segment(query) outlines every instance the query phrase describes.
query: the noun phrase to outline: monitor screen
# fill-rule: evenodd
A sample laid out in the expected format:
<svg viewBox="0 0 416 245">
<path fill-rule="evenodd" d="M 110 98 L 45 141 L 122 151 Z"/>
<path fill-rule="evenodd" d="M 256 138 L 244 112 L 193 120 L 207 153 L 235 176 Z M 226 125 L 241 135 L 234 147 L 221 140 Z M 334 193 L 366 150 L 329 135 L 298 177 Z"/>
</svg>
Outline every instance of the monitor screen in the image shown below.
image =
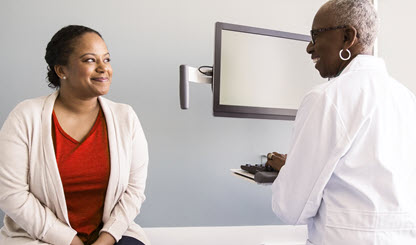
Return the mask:
<svg viewBox="0 0 416 245">
<path fill-rule="evenodd" d="M 309 36 L 305 35 L 245 26 L 223 23 L 216 23 L 214 73 L 213 81 L 214 89 L 214 116 L 221 116 L 279 119 L 293 120 L 303 97 L 311 88 L 324 81 L 315 69 L 310 55 L 306 53 L 306 48 L 310 40 Z"/>
</svg>

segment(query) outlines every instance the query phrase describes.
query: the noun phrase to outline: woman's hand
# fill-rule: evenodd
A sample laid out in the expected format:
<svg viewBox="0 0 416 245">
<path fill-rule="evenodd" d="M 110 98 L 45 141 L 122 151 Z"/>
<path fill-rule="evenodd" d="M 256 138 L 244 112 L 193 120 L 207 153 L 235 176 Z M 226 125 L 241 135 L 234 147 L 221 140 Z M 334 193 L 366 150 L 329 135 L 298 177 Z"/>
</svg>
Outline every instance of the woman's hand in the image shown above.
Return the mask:
<svg viewBox="0 0 416 245">
<path fill-rule="evenodd" d="M 276 152 L 272 152 L 274 153 L 268 153 L 267 156 L 268 162 L 267 160 L 266 165 L 268 165 L 272 167 L 274 169 L 278 171 L 280 171 L 280 170 L 285 163 L 286 162 L 287 154 L 280 154 Z"/>
<path fill-rule="evenodd" d="M 114 245 L 116 241 L 115 240 L 113 237 L 113 236 L 106 232 L 102 232 L 98 238 L 92 245 Z"/>
<path fill-rule="evenodd" d="M 70 245 L 84 245 L 84 244 L 81 239 L 77 236 L 75 236 L 72 241 Z"/>
</svg>

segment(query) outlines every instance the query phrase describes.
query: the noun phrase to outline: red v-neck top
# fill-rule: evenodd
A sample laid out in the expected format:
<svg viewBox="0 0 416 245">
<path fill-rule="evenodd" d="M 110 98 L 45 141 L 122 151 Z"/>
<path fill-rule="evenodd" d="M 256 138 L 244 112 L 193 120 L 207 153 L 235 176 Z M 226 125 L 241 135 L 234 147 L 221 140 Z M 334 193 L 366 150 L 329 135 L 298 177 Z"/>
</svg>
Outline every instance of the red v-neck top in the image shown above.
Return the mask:
<svg viewBox="0 0 416 245">
<path fill-rule="evenodd" d="M 102 221 L 104 203 L 110 172 L 110 159 L 107 132 L 106 124 L 104 116 L 101 109 L 92 128 L 84 140 L 79 142 L 66 133 L 61 127 L 54 112 L 53 113 L 53 136 L 56 158 L 63 186 L 68 212 L 69 220 L 72 228 L 78 232 L 78 236 L 85 242 L 90 239 L 90 235 L 98 228 Z"/>
</svg>

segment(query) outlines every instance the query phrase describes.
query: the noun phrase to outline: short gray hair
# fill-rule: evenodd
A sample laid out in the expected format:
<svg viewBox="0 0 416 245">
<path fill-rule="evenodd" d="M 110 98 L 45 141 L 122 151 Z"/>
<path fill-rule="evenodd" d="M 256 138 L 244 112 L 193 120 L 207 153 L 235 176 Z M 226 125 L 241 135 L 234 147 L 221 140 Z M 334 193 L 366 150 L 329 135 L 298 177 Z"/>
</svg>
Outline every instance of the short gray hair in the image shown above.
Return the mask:
<svg viewBox="0 0 416 245">
<path fill-rule="evenodd" d="M 377 35 L 379 22 L 376 11 L 372 3 L 368 0 L 329 0 L 325 5 L 330 12 L 330 13 L 334 14 L 335 25 L 351 25 L 356 28 L 359 36 L 358 42 L 362 45 L 363 51 L 370 51 L 374 44 Z"/>
</svg>

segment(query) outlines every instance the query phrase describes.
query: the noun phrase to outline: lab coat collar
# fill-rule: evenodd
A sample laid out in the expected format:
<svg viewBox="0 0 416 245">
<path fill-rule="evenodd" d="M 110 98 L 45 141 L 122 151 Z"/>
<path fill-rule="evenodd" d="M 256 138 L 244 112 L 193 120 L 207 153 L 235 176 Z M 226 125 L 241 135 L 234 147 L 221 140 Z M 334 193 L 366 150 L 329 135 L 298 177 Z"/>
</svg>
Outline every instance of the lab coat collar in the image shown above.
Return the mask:
<svg viewBox="0 0 416 245">
<path fill-rule="evenodd" d="M 332 81 L 352 71 L 367 70 L 374 70 L 378 72 L 388 73 L 387 72 L 387 71 L 385 63 L 383 59 L 370 55 L 366 55 L 360 54 L 355 57 L 344 69 L 340 74 L 339 76 L 330 79 L 328 80 Z"/>
</svg>

